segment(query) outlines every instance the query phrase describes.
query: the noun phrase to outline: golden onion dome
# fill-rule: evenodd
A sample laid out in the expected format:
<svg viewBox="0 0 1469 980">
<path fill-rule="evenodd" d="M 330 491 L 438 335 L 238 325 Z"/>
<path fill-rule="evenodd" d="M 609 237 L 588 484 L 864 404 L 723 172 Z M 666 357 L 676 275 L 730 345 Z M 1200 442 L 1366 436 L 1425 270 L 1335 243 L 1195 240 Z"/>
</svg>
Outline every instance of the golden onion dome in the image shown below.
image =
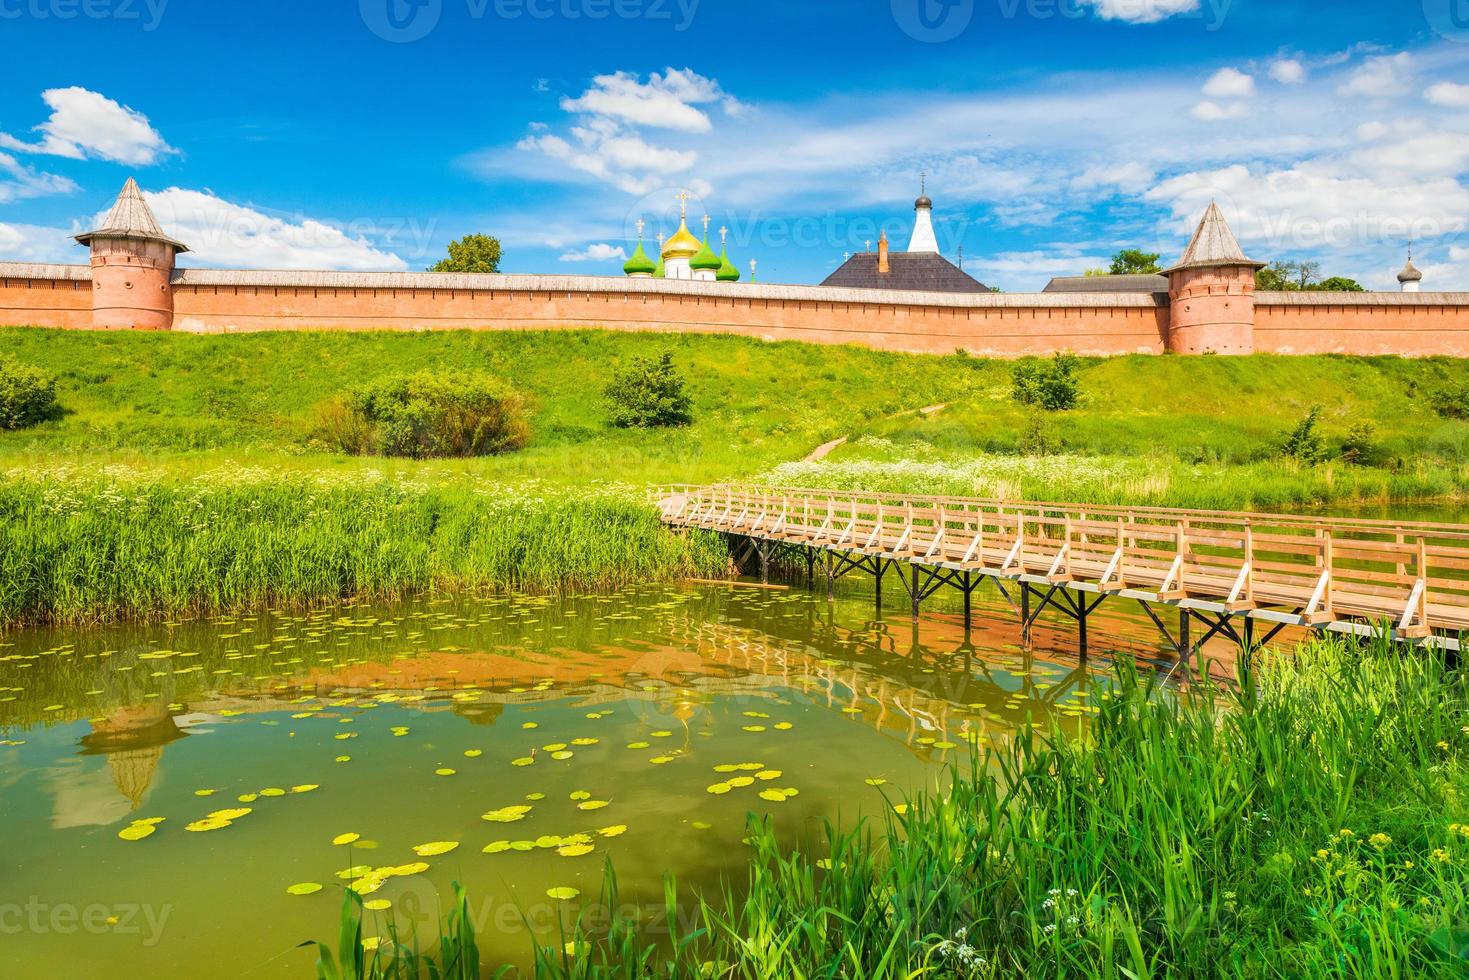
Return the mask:
<svg viewBox="0 0 1469 980">
<path fill-rule="evenodd" d="M 664 260 L 677 259 L 691 259 L 700 252 L 704 244 L 690 232 L 685 221 L 681 221 L 678 231 L 664 244 L 662 255 Z"/>
</svg>

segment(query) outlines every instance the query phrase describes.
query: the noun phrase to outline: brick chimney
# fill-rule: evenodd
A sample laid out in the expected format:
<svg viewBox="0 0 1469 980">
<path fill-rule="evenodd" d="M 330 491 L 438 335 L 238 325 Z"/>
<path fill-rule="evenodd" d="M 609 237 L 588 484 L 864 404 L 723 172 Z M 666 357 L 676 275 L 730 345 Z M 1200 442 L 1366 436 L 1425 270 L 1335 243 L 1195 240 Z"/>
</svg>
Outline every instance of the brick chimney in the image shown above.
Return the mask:
<svg viewBox="0 0 1469 980">
<path fill-rule="evenodd" d="M 889 258 L 889 245 L 885 230 L 880 235 L 878 246 L 878 259 L 877 270 L 879 274 L 889 274 L 891 270 Z"/>
</svg>

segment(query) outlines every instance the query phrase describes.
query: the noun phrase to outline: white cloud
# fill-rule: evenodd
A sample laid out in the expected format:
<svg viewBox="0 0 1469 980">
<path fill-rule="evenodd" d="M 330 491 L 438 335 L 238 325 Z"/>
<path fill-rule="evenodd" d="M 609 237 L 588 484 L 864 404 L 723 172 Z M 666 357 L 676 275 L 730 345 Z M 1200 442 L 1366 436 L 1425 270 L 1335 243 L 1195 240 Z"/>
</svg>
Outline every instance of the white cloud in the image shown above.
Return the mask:
<svg viewBox="0 0 1469 980">
<path fill-rule="evenodd" d="M 1446 82 L 1442 82 L 1431 86 L 1425 91 L 1424 96 L 1428 102 L 1440 106 L 1452 108 L 1469 108 L 1469 85 Z"/>
<path fill-rule="evenodd" d="M 1100 19 L 1121 21 L 1137 24 L 1155 23 L 1180 14 L 1192 13 L 1200 9 L 1200 0 L 1081 0 L 1082 4 L 1093 7 Z"/>
<path fill-rule="evenodd" d="M 1453 177 L 1469 169 L 1469 134 L 1431 130 L 1419 123 L 1407 122 L 1391 128 L 1393 139 L 1379 141 L 1374 145 L 1353 153 L 1350 159 L 1362 173 L 1382 176 L 1385 180 L 1394 180 L 1406 175 Z"/>
<path fill-rule="evenodd" d="M 72 238 L 74 232 L 63 229 L 30 225 L 0 223 L 0 259 L 7 261 L 58 263 L 86 263 L 87 255 Z"/>
<path fill-rule="evenodd" d="M 192 258 L 203 264 L 222 267 L 268 269 L 321 269 L 355 271 L 407 271 L 408 265 L 401 257 L 377 247 L 362 234 L 352 235 L 329 223 L 305 217 L 284 218 L 223 200 L 211 193 L 174 187 L 158 193 L 145 193 L 146 199 L 166 233 L 190 246 Z"/>
<path fill-rule="evenodd" d="M 1219 70 L 1209 78 L 1201 90 L 1206 97 L 1213 99 L 1239 99 L 1253 97 L 1256 93 L 1255 80 L 1252 76 L 1229 66 Z"/>
<path fill-rule="evenodd" d="M 1358 139 L 1364 142 L 1372 142 L 1382 138 L 1389 132 L 1389 127 L 1381 121 L 1368 121 L 1357 126 L 1355 132 Z"/>
<path fill-rule="evenodd" d="M 964 269 L 989 286 L 1004 282 L 1011 290 L 1040 291 L 1053 277 L 1082 275 L 1089 269 L 1109 267 L 1111 258 L 1070 249 L 1001 252 L 992 256 L 965 260 Z"/>
<path fill-rule="evenodd" d="M 1156 175 L 1152 168 L 1134 161 L 1119 164 L 1089 168 L 1072 180 L 1071 185 L 1073 189 L 1081 191 L 1096 189 L 1113 188 L 1125 193 L 1140 193 L 1152 185 Z"/>
<path fill-rule="evenodd" d="M 698 105 L 720 103 L 728 115 L 739 115 L 743 110 L 742 104 L 724 92 L 716 81 L 688 69 L 678 70 L 670 67 L 661 75 L 654 71 L 645 83 L 638 74 L 622 71 L 594 77 L 592 87 L 579 97 L 562 99 L 561 108 L 567 112 L 589 114 L 615 119 L 634 125 L 669 129 L 692 133 L 707 133 L 713 127 L 709 117 Z"/>
<path fill-rule="evenodd" d="M 1199 120 L 1209 122 L 1243 118 L 1249 114 L 1249 106 L 1241 101 L 1222 105 L 1212 101 L 1206 100 L 1198 103 L 1190 110 L 1192 115 Z"/>
<path fill-rule="evenodd" d="M 143 114 L 90 90 L 76 86 L 43 91 L 42 98 L 52 110 L 51 117 L 35 129 L 43 135 L 38 143 L 27 143 L 8 134 L 0 133 L 0 147 L 25 152 L 55 155 L 73 159 L 101 159 L 129 165 L 147 165 L 155 163 L 159 157 L 176 151 L 168 145 Z"/>
<path fill-rule="evenodd" d="M 747 109 L 716 82 L 689 69 L 671 69 L 651 74 L 646 82 L 636 73 L 620 72 L 595 77 L 592 86 L 579 97 L 562 99 L 561 107 L 575 119 L 564 132 L 557 133 L 544 123 L 532 123 L 531 133 L 516 144 L 516 150 L 543 156 L 565 164 L 570 170 L 633 195 L 645 195 L 676 180 L 703 196 L 711 189 L 706 181 L 686 176 L 699 161 L 699 153 L 693 149 L 655 144 L 644 137 L 638 127 L 668 130 L 687 135 L 707 136 L 714 130 L 711 118 L 701 107 L 717 103 L 728 117 L 745 116 Z M 484 172 L 517 169 L 517 164 L 491 152 L 469 158 L 471 168 Z M 545 178 L 538 169 L 535 176 Z"/>
<path fill-rule="evenodd" d="M 1189 229 L 1208 202 L 1217 199 L 1240 238 L 1278 249 L 1335 249 L 1347 251 L 1378 247 L 1380 243 L 1435 238 L 1469 229 L 1469 190 L 1452 177 L 1409 175 L 1365 175 L 1348 161 L 1320 160 L 1273 168 L 1237 164 L 1213 170 L 1193 171 L 1165 180 L 1143 198 L 1168 207 L 1179 234 Z"/>
<path fill-rule="evenodd" d="M 1405 94 L 1410 88 L 1408 78 L 1414 67 L 1413 57 L 1405 51 L 1394 55 L 1384 55 L 1368 58 L 1338 89 L 1339 94 L 1374 99 L 1383 99 Z"/>
<path fill-rule="evenodd" d="M 1306 68 L 1300 60 L 1291 58 L 1283 58 L 1272 62 L 1269 68 L 1270 78 L 1282 84 L 1292 85 L 1304 83 L 1307 77 Z"/>
<path fill-rule="evenodd" d="M 604 243 L 593 243 L 583 250 L 577 251 L 568 251 L 559 256 L 559 262 L 606 262 L 614 260 L 624 261 L 627 253 L 623 247 Z"/>
<path fill-rule="evenodd" d="M 8 154 L 0 152 L 0 203 L 8 203 L 19 200 L 74 192 L 79 188 L 70 178 L 37 171 L 24 165 Z"/>
</svg>

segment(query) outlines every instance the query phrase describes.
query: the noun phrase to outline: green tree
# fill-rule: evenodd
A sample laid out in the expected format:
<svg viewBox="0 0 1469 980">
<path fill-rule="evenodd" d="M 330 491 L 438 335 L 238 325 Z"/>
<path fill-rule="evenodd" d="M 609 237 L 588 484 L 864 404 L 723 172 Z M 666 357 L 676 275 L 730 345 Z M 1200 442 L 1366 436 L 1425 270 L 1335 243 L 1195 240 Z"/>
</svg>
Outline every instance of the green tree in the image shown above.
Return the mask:
<svg viewBox="0 0 1469 980">
<path fill-rule="evenodd" d="M 1062 411 L 1075 408 L 1080 398 L 1080 380 L 1076 373 L 1081 363 L 1076 356 L 1068 352 L 1059 352 L 1049 361 L 1033 357 L 1021 359 L 1012 369 L 1012 397 L 1019 403 L 1038 407 L 1048 411 Z"/>
<path fill-rule="evenodd" d="M 1282 455 L 1305 464 L 1314 464 L 1323 461 L 1326 456 L 1326 448 L 1318 427 L 1322 410 L 1321 406 L 1313 406 L 1308 413 L 1285 437 L 1280 447 Z"/>
<path fill-rule="evenodd" d="M 626 428 L 649 428 L 688 425 L 692 420 L 692 400 L 684 391 L 685 382 L 673 364 L 671 353 L 665 352 L 659 359 L 635 357 L 628 368 L 615 373 L 612 381 L 605 390 L 611 421 L 616 426 Z"/>
<path fill-rule="evenodd" d="M 1108 274 L 1113 275 L 1130 275 L 1159 274 L 1162 270 L 1158 263 L 1160 253 L 1147 253 L 1138 249 L 1125 249 L 1118 252 L 1112 259 Z"/>
<path fill-rule="evenodd" d="M 501 244 L 497 238 L 481 234 L 471 234 L 450 243 L 448 247 L 449 257 L 430 267 L 428 271 L 440 273 L 468 273 L 489 274 L 498 273 L 501 256 Z"/>
<path fill-rule="evenodd" d="M 1350 278 L 1337 276 L 1333 276 L 1313 285 L 1308 286 L 1307 290 L 1322 291 L 1363 292 L 1367 291 L 1360 283 Z"/>
</svg>

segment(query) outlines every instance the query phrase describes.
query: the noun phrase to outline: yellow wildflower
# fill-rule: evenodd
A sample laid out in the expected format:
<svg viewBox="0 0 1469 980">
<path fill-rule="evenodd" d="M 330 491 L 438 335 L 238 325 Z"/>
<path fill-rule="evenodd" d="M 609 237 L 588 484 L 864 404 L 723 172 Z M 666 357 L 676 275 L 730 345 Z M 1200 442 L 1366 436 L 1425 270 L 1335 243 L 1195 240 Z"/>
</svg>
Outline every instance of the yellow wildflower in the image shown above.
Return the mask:
<svg viewBox="0 0 1469 980">
<path fill-rule="evenodd" d="M 1432 851 L 1432 857 L 1437 861 L 1441 863 L 1447 863 L 1450 859 L 1450 855 L 1447 849 L 1443 848 L 1437 848 Z"/>
<path fill-rule="evenodd" d="M 1380 851 L 1384 849 L 1391 844 L 1392 840 L 1390 836 L 1384 833 L 1379 833 L 1372 834 L 1369 839 L 1369 843 Z"/>
</svg>

